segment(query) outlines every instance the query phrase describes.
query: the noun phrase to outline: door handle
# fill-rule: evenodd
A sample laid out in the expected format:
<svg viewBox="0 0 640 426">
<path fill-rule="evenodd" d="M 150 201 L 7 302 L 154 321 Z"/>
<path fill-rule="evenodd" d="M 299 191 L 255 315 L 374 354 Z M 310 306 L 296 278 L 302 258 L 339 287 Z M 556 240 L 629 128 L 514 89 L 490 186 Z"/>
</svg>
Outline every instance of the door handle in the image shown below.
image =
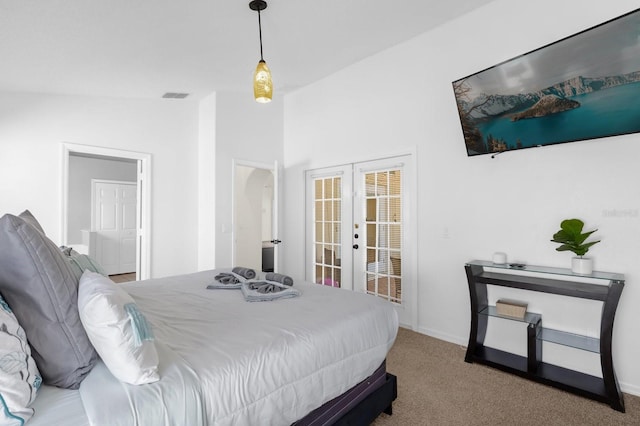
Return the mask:
<svg viewBox="0 0 640 426">
<path fill-rule="evenodd" d="M 353 249 L 358 249 L 359 247 L 359 245 L 358 244 L 354 244 L 353 247 Z"/>
<path fill-rule="evenodd" d="M 283 241 L 276 239 L 271 240 L 269 241 L 274 244 L 278 244 L 282 242 Z"/>
</svg>

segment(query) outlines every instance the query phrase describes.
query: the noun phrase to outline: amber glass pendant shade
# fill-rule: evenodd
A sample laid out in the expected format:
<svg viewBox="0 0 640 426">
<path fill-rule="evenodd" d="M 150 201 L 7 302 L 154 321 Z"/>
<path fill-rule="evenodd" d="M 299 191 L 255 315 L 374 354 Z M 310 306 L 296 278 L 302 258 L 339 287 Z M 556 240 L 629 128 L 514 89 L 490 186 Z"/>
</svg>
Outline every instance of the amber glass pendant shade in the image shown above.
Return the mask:
<svg viewBox="0 0 640 426">
<path fill-rule="evenodd" d="M 271 73 L 265 61 L 264 60 L 260 60 L 256 68 L 254 75 L 254 80 L 253 84 L 255 100 L 260 103 L 266 103 L 272 100 L 273 85 L 272 82 Z"/>
</svg>

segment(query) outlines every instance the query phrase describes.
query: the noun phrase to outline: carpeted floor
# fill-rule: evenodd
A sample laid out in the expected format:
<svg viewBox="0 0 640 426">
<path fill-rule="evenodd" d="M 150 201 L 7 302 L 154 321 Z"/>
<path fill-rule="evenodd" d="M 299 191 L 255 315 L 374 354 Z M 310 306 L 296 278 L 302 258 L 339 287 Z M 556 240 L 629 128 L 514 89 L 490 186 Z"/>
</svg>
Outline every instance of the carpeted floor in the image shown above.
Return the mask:
<svg viewBox="0 0 640 426">
<path fill-rule="evenodd" d="M 387 359 L 387 370 L 398 377 L 398 397 L 393 405 L 393 416 L 382 414 L 373 424 L 377 426 L 400 425 L 511 425 L 556 425 L 560 426 L 575 425 L 640 425 L 640 397 L 624 394 L 626 413 L 621 413 L 612 409 L 607 405 L 584 398 L 481 365 L 464 363 L 465 348 L 405 329 L 400 329 L 397 340 Z"/>
<path fill-rule="evenodd" d="M 132 273 L 118 274 L 114 275 L 110 275 L 109 278 L 115 283 L 122 283 L 126 282 L 135 281 L 136 279 L 136 273 L 134 272 Z"/>
</svg>

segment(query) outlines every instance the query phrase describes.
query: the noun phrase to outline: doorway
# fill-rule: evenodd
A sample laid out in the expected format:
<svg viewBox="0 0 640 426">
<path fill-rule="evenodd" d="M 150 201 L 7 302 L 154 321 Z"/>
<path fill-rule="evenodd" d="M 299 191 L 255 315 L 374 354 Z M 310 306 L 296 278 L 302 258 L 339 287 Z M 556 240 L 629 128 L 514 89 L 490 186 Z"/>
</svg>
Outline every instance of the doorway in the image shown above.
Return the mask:
<svg viewBox="0 0 640 426">
<path fill-rule="evenodd" d="M 415 155 L 402 156 L 306 171 L 306 279 L 313 282 L 371 294 L 385 299 L 394 304 L 401 323 L 414 329 L 417 325 L 417 248 L 415 203 L 416 197 L 414 163 Z"/>
<path fill-rule="evenodd" d="M 62 220 L 61 228 L 62 244 L 67 246 L 76 245 L 80 237 L 80 246 L 86 243 L 88 248 L 91 244 L 91 228 L 90 224 L 91 216 L 91 202 L 86 203 L 87 214 L 81 213 L 87 224 L 81 228 L 87 231 L 86 236 L 78 237 L 81 232 L 77 225 L 79 211 L 71 197 L 72 187 L 76 182 L 70 177 L 74 176 L 72 169 L 74 161 L 78 158 L 87 158 L 97 160 L 105 160 L 114 164 L 121 164 L 134 171 L 132 179 L 136 185 L 135 228 L 135 263 L 136 279 L 140 280 L 150 278 L 150 234 L 151 166 L 151 154 L 76 144 L 62 143 L 62 212 L 61 216 Z M 90 177 L 85 183 L 90 189 Z"/>
<path fill-rule="evenodd" d="M 233 265 L 246 267 L 265 272 L 275 272 L 277 268 L 278 245 L 281 241 L 277 238 L 278 226 L 278 209 L 277 164 L 271 165 L 235 160 L 233 164 L 233 205 L 232 209 L 233 225 L 233 244 L 232 261 Z"/>
</svg>

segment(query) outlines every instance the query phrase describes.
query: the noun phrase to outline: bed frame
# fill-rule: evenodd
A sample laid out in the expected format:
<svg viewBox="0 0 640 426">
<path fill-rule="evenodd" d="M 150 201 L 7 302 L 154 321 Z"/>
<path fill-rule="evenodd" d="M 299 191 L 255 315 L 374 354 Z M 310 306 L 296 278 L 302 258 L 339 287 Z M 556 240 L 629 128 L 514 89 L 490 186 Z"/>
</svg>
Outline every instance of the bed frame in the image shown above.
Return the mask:
<svg viewBox="0 0 640 426">
<path fill-rule="evenodd" d="M 372 375 L 346 392 L 323 405 L 310 413 L 302 419 L 296 422 L 291 426 L 327 426 L 331 425 L 342 426 L 364 426 L 368 425 L 383 412 L 392 415 L 392 402 L 397 398 L 397 378 L 392 374 L 386 372 L 386 360 Z"/>
</svg>

